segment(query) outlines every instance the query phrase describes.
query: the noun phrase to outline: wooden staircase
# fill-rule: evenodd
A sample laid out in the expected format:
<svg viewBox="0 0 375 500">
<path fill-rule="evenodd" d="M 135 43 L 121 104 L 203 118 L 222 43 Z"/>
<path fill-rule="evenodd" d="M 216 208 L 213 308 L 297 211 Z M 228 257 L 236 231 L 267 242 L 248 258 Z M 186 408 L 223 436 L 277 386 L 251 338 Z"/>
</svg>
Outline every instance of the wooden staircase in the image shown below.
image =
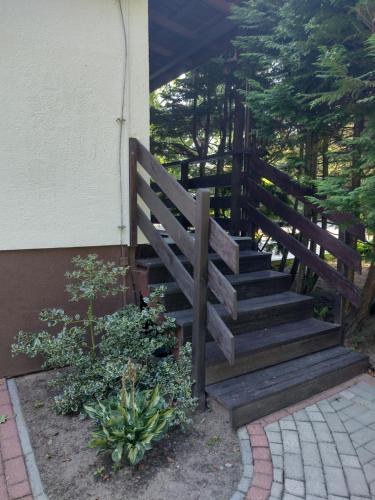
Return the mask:
<svg viewBox="0 0 375 500">
<path fill-rule="evenodd" d="M 303 234 L 338 258 L 344 269 L 361 270 L 361 257 L 354 250 L 256 184 L 244 171 L 189 180 L 186 171 L 178 183 L 138 140 L 130 139 L 131 246 L 137 247 L 138 257 L 132 268 L 139 280 L 137 290 L 146 295 L 154 288 L 165 287 L 165 305 L 168 313 L 177 319 L 184 341 L 192 341 L 194 393 L 203 408 L 206 393 L 225 407 L 230 414 L 233 426 L 238 427 L 340 383 L 364 371 L 368 365 L 367 357 L 344 348 L 340 325 L 324 322 L 314 318 L 313 298 L 291 291 L 291 274 L 273 271 L 271 264 L 271 254 L 258 251 L 251 237 L 232 237 L 211 217 L 210 206 L 232 207 L 232 222 L 236 220 L 241 202 L 246 219 L 239 222 L 251 234 L 257 226 L 292 253 L 306 266 L 334 286 L 342 298 L 355 306 L 359 304 L 359 291 L 344 273 L 336 271 L 307 246 L 284 230 L 258 210 L 257 202 L 263 203 Z M 254 160 L 254 168 L 260 176 L 267 178 L 309 207 L 311 193 L 274 168 Z M 233 189 L 231 197 L 214 199 L 208 189 L 198 189 L 193 196 L 186 189 L 204 186 L 227 186 L 228 178 L 243 185 L 243 189 Z M 363 227 L 351 216 L 345 215 L 350 224 L 349 231 L 358 238 L 363 237 Z M 139 174 L 138 165 L 142 166 L 147 175 L 154 181 L 151 185 Z M 138 228 L 151 245 L 138 245 Z M 165 235 L 155 228 L 154 220 L 165 228 Z M 344 215 L 330 214 L 333 221 Z M 234 196 L 233 192 L 240 192 L 240 198 Z"/>
<path fill-rule="evenodd" d="M 206 388 L 208 395 L 215 399 L 229 411 L 233 427 L 238 427 L 344 381 L 364 371 L 369 363 L 367 357 L 349 350 L 341 346 L 341 325 L 325 322 L 314 318 L 314 303 L 313 298 L 290 291 L 291 279 L 290 274 L 273 271 L 271 267 L 271 254 L 254 251 L 251 238 L 234 238 L 239 246 L 240 274 L 234 275 L 213 252 L 209 257 L 225 275 L 237 292 L 238 302 L 238 317 L 234 321 L 222 304 L 215 304 L 215 309 L 234 335 L 235 363 L 230 364 L 215 341 L 207 334 L 206 345 Z M 193 309 L 183 293 L 161 260 L 148 248 L 146 258 L 142 258 L 142 246 L 137 265 L 147 276 L 150 291 L 163 286 L 165 290 L 165 309 L 175 318 L 183 333 L 184 341 L 191 341 L 193 318 Z M 187 269 L 191 268 L 176 246 L 169 238 L 164 238 Z M 215 297 L 211 293 L 210 300 L 215 303 Z"/>
</svg>

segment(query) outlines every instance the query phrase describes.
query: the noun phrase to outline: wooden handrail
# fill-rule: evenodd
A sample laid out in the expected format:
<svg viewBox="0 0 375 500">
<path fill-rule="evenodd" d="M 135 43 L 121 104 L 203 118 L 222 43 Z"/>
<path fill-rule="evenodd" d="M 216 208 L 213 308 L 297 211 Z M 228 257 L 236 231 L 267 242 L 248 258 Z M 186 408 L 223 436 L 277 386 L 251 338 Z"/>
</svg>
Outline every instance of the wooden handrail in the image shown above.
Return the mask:
<svg viewBox="0 0 375 500">
<path fill-rule="evenodd" d="M 165 163 L 162 165 L 166 168 L 176 167 L 184 165 L 190 165 L 197 164 L 205 162 L 210 162 L 227 158 L 232 156 L 233 154 L 230 150 L 221 154 L 214 154 L 201 157 L 196 156 L 186 159 L 178 160 L 170 162 Z"/>
<path fill-rule="evenodd" d="M 325 213 L 323 208 L 317 206 L 306 198 L 312 196 L 318 198 L 315 191 L 311 188 L 303 186 L 293 179 L 287 174 L 272 166 L 250 152 L 244 153 L 251 158 L 251 168 L 258 175 L 269 180 L 284 191 L 297 199 L 314 212 L 319 213 L 323 213 L 330 220 L 338 224 L 348 224 L 347 231 L 356 238 L 362 241 L 366 241 L 365 227 L 358 219 L 351 214 L 345 213 Z"/>
<path fill-rule="evenodd" d="M 331 267 L 325 262 L 296 239 L 283 230 L 276 224 L 262 214 L 247 200 L 245 203 L 247 211 L 252 221 L 256 224 L 264 231 L 286 248 L 302 262 L 319 276 L 330 284 L 334 284 L 335 288 L 340 292 L 340 294 L 350 301 L 354 306 L 358 307 L 360 303 L 360 291 L 354 284 Z"/>
<path fill-rule="evenodd" d="M 174 179 L 140 142 L 135 139 L 131 139 L 135 142 L 138 152 L 138 161 L 145 170 L 159 186 L 166 195 L 191 224 L 195 226 L 195 220 L 196 202 L 192 195 L 187 192 L 176 179 Z M 239 248 L 237 243 L 210 217 L 210 235 L 209 244 L 235 274 L 239 272 Z"/>
<path fill-rule="evenodd" d="M 138 174 L 137 179 L 138 193 L 148 207 L 156 217 L 187 258 L 191 265 L 194 265 L 194 248 L 195 244 L 194 237 L 189 233 L 185 229 L 150 187 L 148 183 Z M 231 314 L 233 319 L 237 319 L 237 292 L 211 260 L 208 264 L 208 284 L 211 289 L 220 302 L 223 303 Z"/>
<path fill-rule="evenodd" d="M 225 277 L 208 257 L 209 246 L 215 250 L 218 255 L 233 272 L 239 272 L 239 246 L 210 216 L 210 195 L 208 190 L 198 190 L 196 200 L 176 181 L 138 140 L 130 139 L 129 147 L 130 157 L 131 212 L 131 234 L 132 244 L 136 244 L 137 228 L 139 227 L 193 307 L 193 334 L 192 338 L 193 354 L 193 373 L 195 380 L 194 393 L 201 403 L 204 399 L 205 383 L 205 353 L 206 331 L 209 331 L 230 363 L 234 363 L 234 337 L 214 307 L 207 302 L 208 289 L 210 289 L 231 314 L 233 319 L 237 319 L 237 292 Z M 193 278 L 189 273 L 178 255 L 174 253 L 155 228 L 152 222 L 137 202 L 138 195 L 156 218 L 163 226 L 193 267 Z M 195 228 L 194 236 L 187 231 L 149 184 L 137 171 L 138 163 L 142 166 L 170 201 Z"/>
<path fill-rule="evenodd" d="M 352 248 L 330 234 L 283 202 L 268 191 L 264 189 L 249 178 L 247 181 L 247 187 L 252 198 L 264 204 L 276 214 L 289 223 L 293 227 L 299 229 L 301 233 L 314 241 L 357 272 L 361 272 L 361 255 Z"/>
</svg>

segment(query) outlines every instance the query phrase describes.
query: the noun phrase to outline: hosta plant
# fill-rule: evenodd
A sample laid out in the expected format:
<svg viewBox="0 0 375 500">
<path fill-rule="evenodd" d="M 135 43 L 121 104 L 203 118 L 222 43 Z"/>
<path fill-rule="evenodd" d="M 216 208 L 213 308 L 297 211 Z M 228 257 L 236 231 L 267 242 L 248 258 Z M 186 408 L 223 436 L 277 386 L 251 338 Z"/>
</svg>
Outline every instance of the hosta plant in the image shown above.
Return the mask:
<svg viewBox="0 0 375 500">
<path fill-rule="evenodd" d="M 85 411 L 98 424 L 98 430 L 92 433 L 89 446 L 98 450 L 98 453 L 110 453 L 113 462 L 118 466 L 126 462 L 133 466 L 137 464 L 143 459 L 146 452 L 152 448 L 152 444 L 164 436 L 172 422 L 175 409 L 166 407 L 165 400 L 161 397 L 159 384 L 152 390 L 141 390 L 136 387 L 137 370 L 133 363 L 129 362 L 120 393 L 117 397 L 100 402 L 95 405 L 85 405 Z M 131 387 L 127 387 L 129 381 Z"/>
</svg>

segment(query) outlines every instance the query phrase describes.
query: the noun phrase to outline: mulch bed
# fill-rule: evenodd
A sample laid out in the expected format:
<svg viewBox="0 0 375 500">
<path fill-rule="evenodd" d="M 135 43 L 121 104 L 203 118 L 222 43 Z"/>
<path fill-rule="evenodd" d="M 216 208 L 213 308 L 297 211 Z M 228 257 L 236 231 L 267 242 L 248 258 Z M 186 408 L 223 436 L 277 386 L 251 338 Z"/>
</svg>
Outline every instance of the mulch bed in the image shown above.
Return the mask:
<svg viewBox="0 0 375 500">
<path fill-rule="evenodd" d="M 27 376 L 17 379 L 21 402 L 34 451 L 46 493 L 50 500 L 73 500 L 77 499 L 112 500 L 164 500 L 168 499 L 189 500 L 227 500 L 235 491 L 241 476 L 241 458 L 237 436 L 231 429 L 227 415 L 216 406 L 209 411 L 194 415 L 192 428 L 186 433 L 175 431 L 156 445 L 141 464 L 135 468 L 126 467 L 114 475 L 110 473 L 109 461 L 88 448 L 87 444 L 93 425 L 90 420 L 82 420 L 78 417 L 64 417 L 55 415 L 50 408 L 51 392 L 47 384 L 51 375 L 46 373 Z"/>
</svg>

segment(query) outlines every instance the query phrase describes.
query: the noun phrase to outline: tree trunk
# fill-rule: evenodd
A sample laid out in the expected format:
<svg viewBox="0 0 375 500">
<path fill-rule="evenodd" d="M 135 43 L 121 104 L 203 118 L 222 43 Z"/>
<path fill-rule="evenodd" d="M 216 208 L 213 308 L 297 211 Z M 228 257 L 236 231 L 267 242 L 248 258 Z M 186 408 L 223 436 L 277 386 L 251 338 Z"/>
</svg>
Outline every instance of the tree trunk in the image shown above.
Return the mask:
<svg viewBox="0 0 375 500">
<path fill-rule="evenodd" d="M 345 320 L 345 327 L 346 335 L 350 337 L 355 334 L 360 330 L 364 323 L 370 316 L 370 309 L 375 299 L 375 265 L 373 262 L 369 269 L 368 275 L 363 289 L 360 308 L 357 310 L 353 310 Z"/>
<path fill-rule="evenodd" d="M 310 179 L 316 180 L 317 175 L 317 170 L 318 148 L 319 141 L 316 135 L 313 131 L 309 130 L 306 134 L 305 161 L 304 164 L 304 174 Z M 305 265 L 301 263 L 296 278 L 296 291 L 299 293 L 306 293 L 311 291 L 308 285 L 312 278 L 312 273 Z M 304 211 L 304 216 L 311 220 L 312 218 L 312 214 L 311 209 L 307 208 L 305 204 Z M 301 242 L 307 247 L 309 246 L 309 240 L 302 234 Z M 310 250 L 315 253 L 316 247 L 315 242 L 311 241 L 310 244 Z"/>
</svg>

